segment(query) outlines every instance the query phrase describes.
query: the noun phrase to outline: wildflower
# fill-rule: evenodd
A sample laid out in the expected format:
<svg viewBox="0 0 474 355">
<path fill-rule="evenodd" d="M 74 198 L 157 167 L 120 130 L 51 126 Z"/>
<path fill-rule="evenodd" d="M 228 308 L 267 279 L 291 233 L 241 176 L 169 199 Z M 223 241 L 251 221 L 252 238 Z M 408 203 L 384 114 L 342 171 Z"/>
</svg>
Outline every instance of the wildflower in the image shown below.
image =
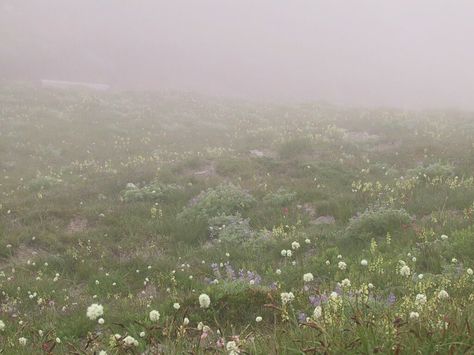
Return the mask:
<svg viewBox="0 0 474 355">
<path fill-rule="evenodd" d="M 101 350 L 99 353 L 99 355 L 107 355 L 107 352 L 105 350 Z"/>
<path fill-rule="evenodd" d="M 364 260 L 361 260 L 360 264 L 363 266 L 367 266 L 368 265 L 368 261 L 366 259 L 362 259 Z"/>
<path fill-rule="evenodd" d="M 400 269 L 400 275 L 406 277 L 410 276 L 411 272 L 410 268 L 406 265 L 403 265 Z"/>
<path fill-rule="evenodd" d="M 238 352 L 240 352 L 236 342 L 234 341 L 228 341 L 226 345 L 226 350 L 227 350 L 229 355 L 235 355 L 240 353 Z"/>
<path fill-rule="evenodd" d="M 291 257 L 292 255 L 292 251 L 290 250 L 286 250 L 286 255 L 287 257 Z"/>
<path fill-rule="evenodd" d="M 313 313 L 313 317 L 316 319 L 320 318 L 322 315 L 322 307 L 320 306 L 316 306 Z"/>
<path fill-rule="evenodd" d="M 306 238 L 305 241 L 306 244 L 310 244 L 311 242 L 312 241 L 308 238 Z"/>
<path fill-rule="evenodd" d="M 457 263 L 457 259 L 456 258 L 452 258 L 451 262 L 453 263 Z"/>
<path fill-rule="evenodd" d="M 86 312 L 87 317 L 91 320 L 95 320 L 98 318 L 103 315 L 103 306 L 99 304 L 91 304 L 87 309 L 87 314 Z"/>
<path fill-rule="evenodd" d="M 24 337 L 20 337 L 18 340 L 20 345 L 23 346 L 25 346 L 27 342 L 27 339 Z"/>
<path fill-rule="evenodd" d="M 305 282 L 309 282 L 313 281 L 314 278 L 312 273 L 305 273 L 303 276 L 304 283 Z"/>
<path fill-rule="evenodd" d="M 123 340 L 123 341 L 126 346 L 138 346 L 139 344 L 139 342 L 131 336 L 126 336 Z"/>
<path fill-rule="evenodd" d="M 282 294 L 281 292 L 281 296 L 282 304 L 284 305 L 293 301 L 295 297 L 293 293 L 291 292 L 283 292 Z"/>
<path fill-rule="evenodd" d="M 262 321 L 262 317 L 261 316 L 257 316 L 255 320 L 258 324 L 260 322 Z"/>
<path fill-rule="evenodd" d="M 199 297 L 199 303 L 201 308 L 207 308 L 209 307 L 211 302 L 210 297 L 206 294 L 201 294 Z"/>
<path fill-rule="evenodd" d="M 281 251 L 281 256 L 285 257 L 287 254 L 286 250 L 284 249 L 282 250 Z"/>
<path fill-rule="evenodd" d="M 330 261 L 328 260 L 326 260 L 325 264 L 328 265 L 330 265 Z"/>
<path fill-rule="evenodd" d="M 59 344 L 61 343 L 61 339 L 58 337 L 56 337 L 55 341 L 58 345 Z"/>
<path fill-rule="evenodd" d="M 421 280 L 425 277 L 424 276 L 423 274 L 419 274 L 418 277 L 419 280 Z"/>
<path fill-rule="evenodd" d="M 142 333 L 141 331 L 139 335 L 142 339 L 143 338 L 147 335 L 146 334 L 143 330 Z"/>
<path fill-rule="evenodd" d="M 179 303 L 175 303 L 174 302 L 173 307 L 175 310 L 179 310 L 180 308 L 180 304 Z"/>
<path fill-rule="evenodd" d="M 158 322 L 160 318 L 160 313 L 156 310 L 152 310 L 151 312 L 150 310 L 149 317 L 152 322 Z"/>
<path fill-rule="evenodd" d="M 98 324 L 103 325 L 105 322 L 106 321 L 102 318 L 99 318 L 98 320 Z"/>
<path fill-rule="evenodd" d="M 338 268 L 341 270 L 345 270 L 347 268 L 347 264 L 345 262 L 341 261 L 338 263 Z"/>
<path fill-rule="evenodd" d="M 440 290 L 442 291 L 439 291 L 438 296 L 437 294 L 438 299 L 443 300 L 445 300 L 449 298 L 449 294 L 444 290 Z"/>
<path fill-rule="evenodd" d="M 447 240 L 448 238 L 448 236 L 444 234 L 442 235 L 441 236 L 442 241 L 443 240 Z"/>
<path fill-rule="evenodd" d="M 333 291 L 332 293 L 331 291 L 330 298 L 331 300 L 335 300 L 339 298 L 339 296 L 337 292 Z"/>
<path fill-rule="evenodd" d="M 185 317 L 183 320 L 183 325 L 186 326 L 190 323 L 190 322 L 189 318 Z"/>
<path fill-rule="evenodd" d="M 300 248 L 300 244 L 296 241 L 292 242 L 291 246 L 293 250 L 296 250 Z"/>
<path fill-rule="evenodd" d="M 5 323 L 1 320 L 0 321 L 0 331 L 4 331 L 5 327 Z"/>
<path fill-rule="evenodd" d="M 473 269 L 469 268 L 466 270 L 466 271 L 468 275 L 473 275 L 474 273 Z"/>
<path fill-rule="evenodd" d="M 340 253 L 338 256 L 337 254 L 337 259 L 342 259 L 342 255 Z"/>
<path fill-rule="evenodd" d="M 415 304 L 418 305 L 422 305 L 426 304 L 427 300 L 427 299 L 426 295 L 422 294 L 417 294 L 415 298 Z"/>
<path fill-rule="evenodd" d="M 281 270 L 279 269 L 277 269 L 276 272 L 277 275 L 280 275 L 281 274 Z"/>
<path fill-rule="evenodd" d="M 418 319 L 419 317 L 419 313 L 417 312 L 411 311 L 413 312 L 410 312 L 409 318 L 413 320 Z"/>
<path fill-rule="evenodd" d="M 198 331 L 199 330 L 202 330 L 204 326 L 203 322 L 199 322 L 197 326 Z"/>
<path fill-rule="evenodd" d="M 373 289 L 375 286 L 371 283 L 369 283 L 368 286 L 369 289 Z"/>
<path fill-rule="evenodd" d="M 342 287 L 350 287 L 351 285 L 351 284 L 350 280 L 346 278 L 347 279 L 342 280 L 341 283 Z"/>
</svg>

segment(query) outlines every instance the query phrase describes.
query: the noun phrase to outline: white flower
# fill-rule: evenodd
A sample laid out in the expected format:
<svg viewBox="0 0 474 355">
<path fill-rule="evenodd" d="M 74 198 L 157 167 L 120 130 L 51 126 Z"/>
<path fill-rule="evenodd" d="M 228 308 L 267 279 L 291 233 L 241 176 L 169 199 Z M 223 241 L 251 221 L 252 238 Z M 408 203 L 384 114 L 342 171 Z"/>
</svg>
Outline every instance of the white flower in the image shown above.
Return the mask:
<svg viewBox="0 0 474 355">
<path fill-rule="evenodd" d="M 285 257 L 287 253 L 288 252 L 284 249 L 282 250 L 281 251 L 281 256 Z"/>
<path fill-rule="evenodd" d="M 422 294 L 417 294 L 415 300 L 415 304 L 418 305 L 422 305 L 426 304 L 427 300 L 427 299 L 426 295 Z"/>
<path fill-rule="evenodd" d="M 406 277 L 410 276 L 411 272 L 410 268 L 406 265 L 403 265 L 400 269 L 400 275 Z"/>
<path fill-rule="evenodd" d="M 281 300 L 283 305 L 284 305 L 293 301 L 295 297 L 293 293 L 291 292 L 284 292 L 282 293 L 281 294 Z"/>
<path fill-rule="evenodd" d="M 418 277 L 419 280 L 421 280 L 425 277 L 424 276 L 423 274 L 419 274 Z"/>
<path fill-rule="evenodd" d="M 179 310 L 180 308 L 180 304 L 179 303 L 175 303 L 174 302 L 173 307 L 175 310 Z"/>
<path fill-rule="evenodd" d="M 257 316 L 255 320 L 258 324 L 260 322 L 264 319 L 260 316 Z"/>
<path fill-rule="evenodd" d="M 362 259 L 364 260 L 361 260 L 360 264 L 363 266 L 367 266 L 368 265 L 368 261 L 366 259 Z"/>
<path fill-rule="evenodd" d="M 342 255 L 338 254 L 340 255 L 337 255 L 337 259 L 342 259 Z"/>
<path fill-rule="evenodd" d="M 328 260 L 326 260 L 325 264 L 328 265 L 330 265 L 330 261 Z"/>
<path fill-rule="evenodd" d="M 98 324 L 103 325 L 105 322 L 106 321 L 102 318 L 99 318 L 98 320 Z"/>
<path fill-rule="evenodd" d="M 211 328 L 209 326 L 205 325 L 202 327 L 202 329 L 203 333 L 207 333 L 211 331 Z"/>
<path fill-rule="evenodd" d="M 183 325 L 186 326 L 190 323 L 190 322 L 189 318 L 185 317 L 183 320 Z"/>
<path fill-rule="evenodd" d="M 293 250 L 296 250 L 300 248 L 300 244 L 296 241 L 292 242 L 291 246 Z"/>
<path fill-rule="evenodd" d="M 442 235 L 441 236 L 442 241 L 443 240 L 447 240 L 448 238 L 448 236 L 444 234 Z"/>
<path fill-rule="evenodd" d="M 91 304 L 87 309 L 86 316 L 91 320 L 95 320 L 101 316 L 103 315 L 103 306 L 99 304 Z"/>
<path fill-rule="evenodd" d="M 437 294 L 438 299 L 443 300 L 445 300 L 449 298 L 449 294 L 445 290 L 441 290 L 440 292 L 439 290 L 438 296 Z"/>
<path fill-rule="evenodd" d="M 199 303 L 201 308 L 207 308 L 209 307 L 211 302 L 210 297 L 206 294 L 201 294 L 199 297 Z"/>
<path fill-rule="evenodd" d="M 25 346 L 27 342 L 27 339 L 24 337 L 20 337 L 18 340 L 18 341 L 21 346 Z"/>
<path fill-rule="evenodd" d="M 1 320 L 0 321 L 0 331 L 4 331 L 5 327 L 5 323 Z"/>
<path fill-rule="evenodd" d="M 371 283 L 369 283 L 368 286 L 369 289 L 373 289 L 374 287 L 375 286 Z"/>
<path fill-rule="evenodd" d="M 279 269 L 277 269 L 276 272 L 277 275 L 280 275 L 281 274 L 281 270 Z"/>
<path fill-rule="evenodd" d="M 138 346 L 139 344 L 139 342 L 137 340 L 130 336 L 128 336 L 123 339 L 123 343 L 127 346 Z"/>
<path fill-rule="evenodd" d="M 469 268 L 466 270 L 466 271 L 468 275 L 473 275 L 474 273 L 473 269 Z"/>
<path fill-rule="evenodd" d="M 105 350 L 101 350 L 99 353 L 99 355 L 107 355 L 107 352 Z"/>
<path fill-rule="evenodd" d="M 456 258 L 452 258 L 451 262 L 453 263 L 457 263 L 457 259 Z"/>
<path fill-rule="evenodd" d="M 226 350 L 227 350 L 229 355 L 234 355 L 239 354 L 239 349 L 235 341 L 228 341 L 226 345 Z"/>
<path fill-rule="evenodd" d="M 345 270 L 347 268 L 347 264 L 345 262 L 341 261 L 338 263 L 338 268 L 341 270 Z"/>
<path fill-rule="evenodd" d="M 310 244 L 311 242 L 312 241 L 308 238 L 306 238 L 305 241 L 306 244 Z"/>
<path fill-rule="evenodd" d="M 313 281 L 314 277 L 312 273 L 305 273 L 303 276 L 304 283 L 305 282 L 309 282 Z"/>
<path fill-rule="evenodd" d="M 55 341 L 58 345 L 59 344 L 61 343 L 61 339 L 58 337 L 56 337 Z"/>
<path fill-rule="evenodd" d="M 291 250 L 287 250 L 286 252 L 286 256 L 289 257 L 293 256 L 292 255 L 292 251 Z"/>
<path fill-rule="evenodd" d="M 142 333 L 141 331 L 139 335 L 142 339 L 143 338 L 147 335 L 146 334 L 143 330 Z"/>
<path fill-rule="evenodd" d="M 153 322 L 158 322 L 160 318 L 160 314 L 159 311 L 155 310 L 151 310 L 153 311 L 150 311 L 149 315 L 149 319 Z"/>
<path fill-rule="evenodd" d="M 415 320 L 413 319 L 417 319 L 419 318 L 419 314 L 420 313 L 416 312 L 412 311 L 414 312 L 410 312 L 409 318 Z"/>
<path fill-rule="evenodd" d="M 199 330 L 202 330 L 204 326 L 203 322 L 199 322 L 197 326 L 198 331 Z"/>
<path fill-rule="evenodd" d="M 331 300 L 335 300 L 338 299 L 339 296 L 337 292 L 333 291 L 332 293 L 331 291 L 330 298 Z"/>
<path fill-rule="evenodd" d="M 412 257 L 412 262 L 416 262 L 417 258 L 416 260 L 416 257 Z"/>
<path fill-rule="evenodd" d="M 313 317 L 316 319 L 320 318 L 322 315 L 322 307 L 320 306 L 316 306 L 313 313 Z"/>
<path fill-rule="evenodd" d="M 350 287 L 351 285 L 351 284 L 350 280 L 346 278 L 347 279 L 342 280 L 341 283 L 342 287 Z"/>
</svg>

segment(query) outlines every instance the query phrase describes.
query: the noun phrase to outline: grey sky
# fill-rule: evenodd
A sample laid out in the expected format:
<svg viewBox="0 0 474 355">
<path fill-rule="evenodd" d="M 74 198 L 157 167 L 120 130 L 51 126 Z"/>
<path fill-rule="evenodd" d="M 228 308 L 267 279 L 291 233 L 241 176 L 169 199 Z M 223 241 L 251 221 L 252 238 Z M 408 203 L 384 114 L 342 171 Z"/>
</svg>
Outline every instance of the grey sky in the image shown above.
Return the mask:
<svg viewBox="0 0 474 355">
<path fill-rule="evenodd" d="M 293 100 L 320 100 L 357 105 L 383 105 L 405 107 L 452 107 L 474 109 L 474 1 L 464 0 L 372 0 L 307 0 L 233 0 L 168 0 L 0 0 L 0 78 L 18 80 L 52 79 L 103 82 L 119 88 L 191 90 L 216 95 Z"/>
</svg>

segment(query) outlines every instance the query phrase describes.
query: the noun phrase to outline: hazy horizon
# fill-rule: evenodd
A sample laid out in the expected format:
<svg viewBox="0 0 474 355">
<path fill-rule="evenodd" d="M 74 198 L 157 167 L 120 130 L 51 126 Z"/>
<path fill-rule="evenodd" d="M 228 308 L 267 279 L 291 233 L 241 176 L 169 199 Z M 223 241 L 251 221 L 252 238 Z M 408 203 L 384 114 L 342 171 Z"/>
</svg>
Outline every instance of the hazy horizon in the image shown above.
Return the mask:
<svg viewBox="0 0 474 355">
<path fill-rule="evenodd" d="M 47 79 L 106 83 L 117 89 L 138 90 L 167 90 L 190 91 L 216 96 L 227 96 L 256 100 L 265 99 L 289 101 L 321 101 L 359 106 L 386 106 L 406 108 L 445 108 L 474 109 L 474 21 L 474 3 L 469 1 L 359 1 L 355 2 L 331 1 L 219 1 L 205 0 L 197 2 L 185 1 L 92 1 L 45 0 L 40 2 L 4 0 L 0 3 L 0 79 L 33 81 Z"/>
</svg>

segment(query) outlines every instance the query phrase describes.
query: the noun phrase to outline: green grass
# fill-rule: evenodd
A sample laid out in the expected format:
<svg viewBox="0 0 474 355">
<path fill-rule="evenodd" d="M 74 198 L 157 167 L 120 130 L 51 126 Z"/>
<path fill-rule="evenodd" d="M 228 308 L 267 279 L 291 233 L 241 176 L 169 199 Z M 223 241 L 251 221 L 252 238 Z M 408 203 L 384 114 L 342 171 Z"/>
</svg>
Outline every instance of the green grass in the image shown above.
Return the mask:
<svg viewBox="0 0 474 355">
<path fill-rule="evenodd" d="M 59 338 L 52 353 L 113 354 L 138 353 L 227 353 L 226 344 L 234 340 L 242 353 L 257 354 L 376 353 L 473 353 L 474 277 L 470 273 L 474 265 L 473 113 L 445 112 L 412 112 L 340 108 L 328 105 L 271 105 L 175 94 L 81 92 L 2 87 L 0 91 L 0 318 L 6 325 L 0 333 L 0 351 L 6 354 L 41 354 Z M 104 305 L 104 325 L 86 317 L 86 308 L 95 302 Z M 198 297 L 203 292 L 211 297 L 210 308 L 200 308 Z M 285 292 L 293 292 L 295 299 L 284 305 L 280 296 Z M 147 315 L 153 308 L 162 314 L 156 324 Z M 138 346 L 126 346 L 123 340 L 128 334 L 138 341 Z M 416 294 L 426 294 L 427 304 L 415 304 Z M 334 217 L 334 223 L 319 224 L 321 216 Z M 437 298 L 442 289 L 450 293 L 447 301 Z M 322 317 L 312 315 L 318 303 L 322 305 Z M 402 261 L 408 266 L 410 275 L 401 275 Z M 313 273 L 313 281 L 304 283 L 303 274 Z M 18 344 L 20 336 L 28 339 L 25 347 Z M 337 291 L 338 297 L 331 301 L 330 294 Z M 419 318 L 410 318 L 411 312 L 418 312 Z M 351 286 L 340 286 L 346 278 Z"/>
</svg>

